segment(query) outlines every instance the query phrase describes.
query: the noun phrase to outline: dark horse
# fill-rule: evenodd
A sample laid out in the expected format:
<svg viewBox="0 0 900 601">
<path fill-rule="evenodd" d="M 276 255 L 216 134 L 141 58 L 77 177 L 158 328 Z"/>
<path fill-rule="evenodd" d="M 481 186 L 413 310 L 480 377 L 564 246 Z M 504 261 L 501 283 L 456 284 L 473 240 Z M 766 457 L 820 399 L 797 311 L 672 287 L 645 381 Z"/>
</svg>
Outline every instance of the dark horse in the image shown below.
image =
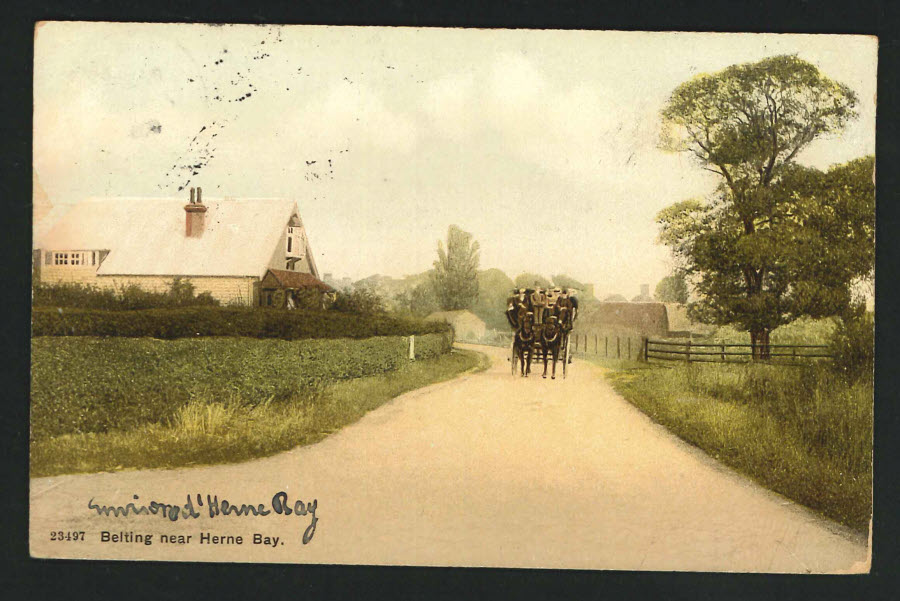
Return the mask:
<svg viewBox="0 0 900 601">
<path fill-rule="evenodd" d="M 528 312 L 524 316 L 515 332 L 513 347 L 514 355 L 518 359 L 523 377 L 527 377 L 530 372 L 533 352 L 533 344 L 535 339 L 534 322 L 534 318 L 532 313 Z"/>
<path fill-rule="evenodd" d="M 543 326 L 539 338 L 543 360 L 543 378 L 547 378 L 547 369 L 548 355 L 552 355 L 552 374 L 551 378 L 555 379 L 556 366 L 558 361 L 562 337 L 562 329 L 555 316 L 551 316 Z"/>
</svg>

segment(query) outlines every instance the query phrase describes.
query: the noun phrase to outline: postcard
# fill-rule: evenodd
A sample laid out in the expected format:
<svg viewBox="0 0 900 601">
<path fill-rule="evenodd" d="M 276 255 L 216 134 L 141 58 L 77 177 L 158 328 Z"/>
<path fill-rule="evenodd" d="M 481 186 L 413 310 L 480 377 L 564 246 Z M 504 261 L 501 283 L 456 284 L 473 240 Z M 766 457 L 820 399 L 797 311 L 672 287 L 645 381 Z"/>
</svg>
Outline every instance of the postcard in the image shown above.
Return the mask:
<svg viewBox="0 0 900 601">
<path fill-rule="evenodd" d="M 35 27 L 29 552 L 36 558 L 817 574 L 868 573 L 871 561 L 874 325 L 876 37 L 836 35 L 73 22 L 40 22 Z"/>
</svg>

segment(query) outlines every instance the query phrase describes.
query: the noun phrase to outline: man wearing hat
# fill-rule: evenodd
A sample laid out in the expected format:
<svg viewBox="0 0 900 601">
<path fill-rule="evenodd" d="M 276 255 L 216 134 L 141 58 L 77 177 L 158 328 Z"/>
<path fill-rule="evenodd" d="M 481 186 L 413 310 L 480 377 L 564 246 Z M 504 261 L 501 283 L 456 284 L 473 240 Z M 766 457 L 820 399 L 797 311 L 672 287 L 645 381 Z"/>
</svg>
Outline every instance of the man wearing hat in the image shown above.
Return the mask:
<svg viewBox="0 0 900 601">
<path fill-rule="evenodd" d="M 535 321 L 535 325 L 541 325 L 544 320 L 545 313 L 548 307 L 547 297 L 541 287 L 537 287 L 529 297 L 534 315 Z"/>
<path fill-rule="evenodd" d="M 557 299 L 561 293 L 561 287 L 555 287 L 553 288 L 548 288 L 546 292 L 547 301 L 547 305 L 548 309 L 551 314 L 555 312 L 555 307 Z"/>
<path fill-rule="evenodd" d="M 527 311 L 528 299 L 526 293 L 526 289 L 521 288 L 513 291 L 513 295 L 507 299 L 507 309 L 506 313 L 508 321 L 513 329 L 518 329 L 521 319 Z"/>
<path fill-rule="evenodd" d="M 566 331 L 571 331 L 574 321 L 577 308 L 577 301 L 569 295 L 569 290 L 565 288 L 561 290 L 554 307 L 554 314 L 558 317 L 561 327 Z"/>
</svg>

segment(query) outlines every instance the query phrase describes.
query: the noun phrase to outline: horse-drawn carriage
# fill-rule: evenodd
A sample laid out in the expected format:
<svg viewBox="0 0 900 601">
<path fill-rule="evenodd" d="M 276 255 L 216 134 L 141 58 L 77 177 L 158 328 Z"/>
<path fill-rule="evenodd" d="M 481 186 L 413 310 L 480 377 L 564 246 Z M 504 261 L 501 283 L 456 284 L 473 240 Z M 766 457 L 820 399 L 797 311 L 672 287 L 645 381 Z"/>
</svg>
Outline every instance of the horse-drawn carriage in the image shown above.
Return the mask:
<svg viewBox="0 0 900 601">
<path fill-rule="evenodd" d="M 562 359 L 562 377 L 565 378 L 570 361 L 569 334 L 573 327 L 575 313 L 574 309 L 577 305 L 565 301 L 549 306 L 535 308 L 523 300 L 511 299 L 507 313 L 508 321 L 514 330 L 509 359 L 511 366 L 511 374 L 515 375 L 518 367 L 521 376 L 526 377 L 530 374 L 532 361 L 536 355 L 543 363 L 543 378 L 547 377 L 548 360 L 552 362 L 551 378 L 555 380 L 557 362 Z M 541 318 L 535 319 L 535 311 L 542 311 Z"/>
</svg>

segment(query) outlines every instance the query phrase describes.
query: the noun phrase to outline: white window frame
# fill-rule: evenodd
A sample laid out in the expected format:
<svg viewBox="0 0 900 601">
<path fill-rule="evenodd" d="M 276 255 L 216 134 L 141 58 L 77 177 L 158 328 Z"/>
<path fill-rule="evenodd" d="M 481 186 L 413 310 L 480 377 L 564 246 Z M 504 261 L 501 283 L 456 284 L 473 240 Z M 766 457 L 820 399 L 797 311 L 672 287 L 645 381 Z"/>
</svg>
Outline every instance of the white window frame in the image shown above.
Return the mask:
<svg viewBox="0 0 900 601">
<path fill-rule="evenodd" d="M 72 267 L 82 267 L 96 265 L 97 258 L 96 251 L 52 251 L 52 259 L 51 264 L 55 266 Z"/>
</svg>

